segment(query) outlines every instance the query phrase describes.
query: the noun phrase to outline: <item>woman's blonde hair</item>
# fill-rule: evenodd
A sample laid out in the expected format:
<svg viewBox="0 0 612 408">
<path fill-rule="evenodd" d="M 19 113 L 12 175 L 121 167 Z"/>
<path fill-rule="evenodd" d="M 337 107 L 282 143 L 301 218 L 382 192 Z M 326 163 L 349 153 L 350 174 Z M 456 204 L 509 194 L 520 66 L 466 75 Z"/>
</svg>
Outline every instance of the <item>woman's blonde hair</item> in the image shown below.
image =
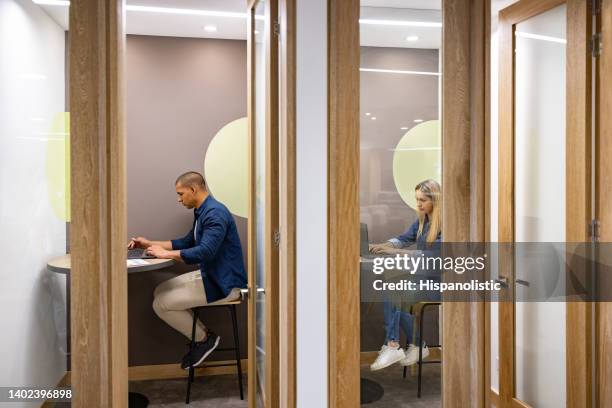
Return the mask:
<svg viewBox="0 0 612 408">
<path fill-rule="evenodd" d="M 440 183 L 432 179 L 428 179 L 421 182 L 415 187 L 415 191 L 419 191 L 431 200 L 433 204 L 433 208 L 431 213 L 429 216 L 429 230 L 426 239 L 427 243 L 431 243 L 435 242 L 442 228 L 441 211 L 441 202 L 442 196 Z M 422 235 L 425 219 L 425 214 L 419 212 L 419 227 L 417 235 L 418 236 Z"/>
</svg>

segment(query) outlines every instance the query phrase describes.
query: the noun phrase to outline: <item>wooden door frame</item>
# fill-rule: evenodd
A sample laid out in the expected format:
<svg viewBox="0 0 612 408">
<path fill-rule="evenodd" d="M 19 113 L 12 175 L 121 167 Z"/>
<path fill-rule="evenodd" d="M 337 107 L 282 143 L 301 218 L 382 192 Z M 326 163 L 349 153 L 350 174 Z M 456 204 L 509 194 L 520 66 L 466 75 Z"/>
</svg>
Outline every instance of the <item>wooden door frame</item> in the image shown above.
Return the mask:
<svg viewBox="0 0 612 408">
<path fill-rule="evenodd" d="M 279 151 L 279 45 L 275 25 L 278 21 L 278 0 L 265 0 L 265 12 L 268 17 L 265 31 L 267 48 L 265 57 L 266 99 L 265 113 L 266 117 L 265 130 L 266 135 L 265 192 L 264 248 L 265 260 L 265 306 L 264 313 L 266 317 L 265 332 L 265 381 L 263 393 L 265 406 L 269 408 L 278 407 L 280 395 L 279 358 L 279 246 L 275 240 L 276 233 L 280 231 L 279 175 L 280 176 Z M 260 1 L 252 0 L 248 2 L 247 64 L 249 136 L 249 209 L 248 232 L 249 237 L 248 254 L 248 271 L 250 295 L 248 308 L 249 370 L 248 380 L 249 390 L 259 389 L 260 385 L 257 374 L 256 325 L 256 303 L 257 299 L 256 276 L 256 250 L 257 246 L 256 225 L 256 156 L 255 111 L 256 97 L 254 90 L 256 76 L 255 69 L 255 44 L 253 40 L 255 25 L 255 10 Z M 257 393 L 250 391 L 249 396 L 249 407 L 255 408 Z"/>
<path fill-rule="evenodd" d="M 606 86 L 609 88 L 612 83 L 612 55 L 609 48 L 607 52 L 602 52 L 598 58 L 597 77 L 598 100 L 597 107 L 597 114 L 596 167 L 596 219 L 600 222 L 599 237 L 600 242 L 612 242 L 612 208 L 609 204 L 612 200 L 612 164 L 609 159 L 612 155 L 612 96 L 610 92 L 605 92 Z M 612 302 L 598 302 L 596 306 L 596 338 L 597 344 L 595 352 L 596 357 L 597 385 L 597 403 L 603 405 L 604 401 L 612 401 Z M 608 0 L 601 3 L 601 8 L 597 31 L 601 32 L 603 44 L 612 44 L 612 2 Z"/>
<path fill-rule="evenodd" d="M 359 254 L 359 8 L 359 0 L 334 1 L 328 2 L 328 182 L 328 328 L 329 406 L 339 408 L 359 406 L 360 369 Z M 487 0 L 444 0 L 443 5 L 443 101 L 442 117 L 443 135 L 444 241 L 484 241 L 486 234 L 486 183 L 488 179 L 486 168 L 488 145 L 488 79 L 489 5 Z M 485 308 L 483 303 L 457 303 L 446 303 L 443 308 L 443 370 L 442 399 L 444 408 L 483 407 L 485 395 L 484 338 Z"/>
<path fill-rule="evenodd" d="M 127 213 L 126 208 L 126 163 L 124 69 L 124 57 L 125 41 L 123 0 L 93 0 L 72 2 L 69 9 L 71 30 L 69 35 L 71 165 L 71 256 L 72 260 L 70 309 L 71 315 L 71 376 L 74 407 L 128 407 L 127 285 L 126 260 Z"/>
<path fill-rule="evenodd" d="M 566 242 L 589 242 L 588 228 L 592 215 L 591 192 L 591 54 L 587 43 L 591 35 L 591 15 L 588 2 L 581 0 L 548 0 L 534 1 L 522 0 L 500 11 L 499 16 L 500 71 L 499 85 L 499 242 L 514 242 L 514 37 L 514 26 L 527 19 L 562 4 L 567 4 L 567 17 L 568 25 L 566 70 L 567 74 L 566 109 L 566 191 L 571 192 L 577 191 L 576 185 L 582 187 L 578 194 L 568 194 L 566 203 Z M 567 302 L 566 332 L 573 334 L 566 337 L 566 373 L 567 407 L 593 407 L 591 387 L 592 380 L 592 319 L 593 307 L 589 302 Z M 500 401 L 503 406 L 525 406 L 522 402 L 514 398 L 515 390 L 514 358 L 515 354 L 514 324 L 508 329 L 500 323 L 499 334 L 500 378 Z M 499 321 L 515 322 L 514 302 L 500 302 L 499 307 Z M 510 268 L 503 274 L 509 281 L 508 285 L 513 288 L 513 273 Z M 569 29 L 574 26 L 583 27 L 576 32 Z M 584 78 L 584 81 L 573 81 L 569 78 Z"/>
<path fill-rule="evenodd" d="M 296 261 L 296 31 L 296 0 L 279 0 L 278 20 L 280 25 L 279 40 L 279 110 L 280 140 L 279 144 L 280 154 L 280 228 L 279 285 L 279 368 L 280 406 L 288 408 L 296 407 Z"/>
</svg>

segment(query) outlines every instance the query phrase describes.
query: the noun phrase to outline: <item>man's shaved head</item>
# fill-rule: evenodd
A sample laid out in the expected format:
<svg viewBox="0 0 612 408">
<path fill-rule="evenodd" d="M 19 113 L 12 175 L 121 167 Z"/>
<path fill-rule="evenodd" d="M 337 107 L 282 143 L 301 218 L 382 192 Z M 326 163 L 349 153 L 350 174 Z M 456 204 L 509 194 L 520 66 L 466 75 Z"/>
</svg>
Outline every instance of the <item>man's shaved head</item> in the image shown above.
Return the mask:
<svg viewBox="0 0 612 408">
<path fill-rule="evenodd" d="M 178 177 L 174 185 L 179 185 L 185 187 L 192 187 L 197 190 L 206 190 L 206 186 L 204 178 L 200 173 L 192 171 L 183 174 Z"/>
</svg>

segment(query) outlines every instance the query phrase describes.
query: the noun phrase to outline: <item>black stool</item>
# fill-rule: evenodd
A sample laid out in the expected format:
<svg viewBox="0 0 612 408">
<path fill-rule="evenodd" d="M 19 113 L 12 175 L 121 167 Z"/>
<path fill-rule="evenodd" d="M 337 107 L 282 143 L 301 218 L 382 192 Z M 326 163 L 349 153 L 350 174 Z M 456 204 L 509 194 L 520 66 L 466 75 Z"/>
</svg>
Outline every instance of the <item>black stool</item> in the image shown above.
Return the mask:
<svg viewBox="0 0 612 408">
<path fill-rule="evenodd" d="M 236 306 L 242 303 L 239 299 L 235 301 L 218 303 L 207 305 L 192 309 L 193 317 L 191 341 L 189 344 L 189 352 L 191 352 L 195 346 L 196 323 L 198 318 L 198 311 L 203 308 L 222 307 L 228 308 L 231 314 L 233 331 L 234 347 L 230 348 L 218 348 L 214 351 L 235 351 L 235 363 L 219 364 L 210 365 L 215 367 L 224 366 L 236 366 L 237 370 L 240 398 L 242 400 L 244 399 L 243 395 L 242 370 L 240 356 L 239 335 L 237 321 Z M 186 404 L 190 404 L 190 399 L 191 385 L 194 381 L 195 371 L 195 367 L 190 365 L 187 380 L 187 387 Z"/>
<path fill-rule="evenodd" d="M 418 316 L 419 322 L 418 342 L 419 354 L 419 358 L 417 362 L 418 366 L 418 384 L 417 397 L 421 398 L 422 378 L 422 368 L 423 364 L 441 364 L 442 360 L 429 360 L 423 361 L 422 351 L 423 341 L 423 325 L 425 312 L 428 307 L 441 306 L 441 302 L 419 302 L 415 305 L 419 309 L 414 313 L 414 307 L 411 308 L 411 312 L 416 316 Z M 441 348 L 441 344 L 431 345 L 428 348 Z M 407 367 L 404 367 L 403 374 L 403 378 L 405 378 L 407 373 Z M 409 347 L 407 343 L 406 348 Z"/>
</svg>

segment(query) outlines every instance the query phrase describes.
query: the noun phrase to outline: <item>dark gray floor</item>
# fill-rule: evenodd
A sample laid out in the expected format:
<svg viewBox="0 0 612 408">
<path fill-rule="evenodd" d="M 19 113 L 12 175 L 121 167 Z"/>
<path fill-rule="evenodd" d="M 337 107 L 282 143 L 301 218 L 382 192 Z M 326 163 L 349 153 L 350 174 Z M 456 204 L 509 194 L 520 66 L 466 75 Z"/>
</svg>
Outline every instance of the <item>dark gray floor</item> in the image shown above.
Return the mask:
<svg viewBox="0 0 612 408">
<path fill-rule="evenodd" d="M 197 377 L 192 385 L 191 398 L 190 406 L 195 407 L 234 408 L 243 407 L 247 407 L 247 391 L 246 386 L 247 380 L 245 375 L 243 380 L 245 401 L 240 401 L 239 392 L 236 375 L 214 375 L 216 376 Z M 146 381 L 130 382 L 130 391 L 142 393 L 149 398 L 151 408 L 160 407 L 185 407 L 186 385 L 186 379 L 168 380 Z"/>
<path fill-rule="evenodd" d="M 384 388 L 384 396 L 378 401 L 361 406 L 365 408 L 401 407 L 410 408 L 441 408 L 441 368 L 439 364 L 423 366 L 423 378 L 422 397 L 417 399 L 417 376 L 412 377 L 409 371 L 406 379 L 402 378 L 402 367 L 397 365 L 372 373 L 367 366 L 362 368 L 361 375 L 365 378 L 375 381 Z M 196 407 L 235 408 L 248 406 L 246 402 L 239 399 L 236 375 L 222 375 L 220 376 L 198 377 L 192 387 L 192 401 L 191 406 Z M 130 382 L 130 391 L 140 392 L 148 397 L 152 408 L 159 407 L 184 407 L 186 380 L 161 380 L 159 381 L 150 381 Z M 246 398 L 246 375 L 244 379 Z"/>
<path fill-rule="evenodd" d="M 361 373 L 362 377 L 375 381 L 383 387 L 384 393 L 383 398 L 373 403 L 361 405 L 365 408 L 401 407 L 410 408 L 441 408 L 441 367 L 437 365 L 424 365 L 423 374 L 423 390 L 421 399 L 417 398 L 417 378 L 410 376 L 410 371 L 405 379 L 402 378 L 402 367 L 397 365 L 372 373 L 367 366 L 362 368 Z M 242 408 L 247 407 L 247 401 L 240 401 L 236 375 L 216 375 L 218 376 L 197 377 L 192 387 L 192 398 L 191 407 L 236 408 Z M 177 380 L 163 380 L 130 382 L 130 391 L 142 393 L 149 398 L 151 408 L 159 408 L 185 407 L 186 379 Z M 245 399 L 247 395 L 246 384 L 246 376 L 244 377 Z M 69 404 L 56 404 L 56 407 L 69 407 Z"/>
<path fill-rule="evenodd" d="M 412 377 L 409 370 L 406 379 L 402 378 L 403 367 L 398 364 L 395 365 L 375 372 L 371 372 L 368 366 L 362 367 L 361 372 L 362 377 L 376 382 L 382 386 L 384 390 L 384 396 L 379 400 L 369 404 L 361 405 L 365 408 L 391 407 L 422 408 L 437 408 L 441 407 L 441 366 L 438 364 L 424 365 L 423 372 L 422 394 L 421 399 L 417 398 L 417 376 Z"/>
</svg>

